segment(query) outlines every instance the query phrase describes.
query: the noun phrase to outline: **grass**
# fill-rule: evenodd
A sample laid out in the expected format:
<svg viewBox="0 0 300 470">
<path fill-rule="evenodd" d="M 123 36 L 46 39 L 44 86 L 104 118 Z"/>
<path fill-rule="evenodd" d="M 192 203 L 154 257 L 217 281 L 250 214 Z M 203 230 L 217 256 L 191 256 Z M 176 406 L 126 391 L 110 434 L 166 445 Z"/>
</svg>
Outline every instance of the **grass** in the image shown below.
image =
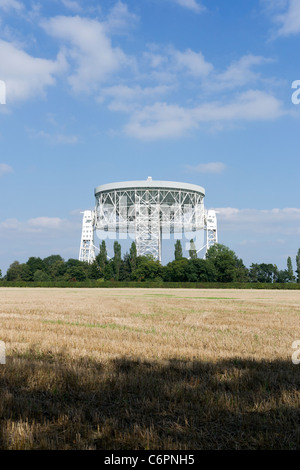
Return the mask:
<svg viewBox="0 0 300 470">
<path fill-rule="evenodd" d="M 217 449 L 299 449 L 300 368 L 291 361 L 293 340 L 300 339 L 299 315 L 300 291 L 261 291 L 259 300 L 255 291 L 232 290 L 230 298 L 217 297 L 226 291 L 180 289 L 161 297 L 158 290 L 151 291 L 151 302 L 148 296 L 149 289 L 123 289 L 111 291 L 107 289 L 38 289 L 0 288 L 0 340 L 5 341 L 7 349 L 7 364 L 0 366 L 0 449 L 147 449 L 156 450 Z"/>
<path fill-rule="evenodd" d="M 147 334 L 151 333 L 155 333 L 155 329 L 149 330 L 145 330 L 124 325 L 119 325 L 115 323 L 107 323 L 103 324 L 95 323 L 86 323 L 74 322 L 70 322 L 59 320 L 51 321 L 53 320 L 45 320 L 44 323 L 56 324 L 61 325 L 66 325 L 83 327 L 90 328 L 100 328 L 104 329 L 109 328 L 114 330 L 116 329 L 121 330 L 125 330 L 139 332 L 143 332 Z"/>
<path fill-rule="evenodd" d="M 170 294 L 145 294 L 145 296 L 152 297 L 169 297 L 187 299 L 195 299 L 214 300 L 232 300 L 236 298 L 234 297 L 194 297 L 188 296 L 190 297 L 178 296 Z"/>
</svg>

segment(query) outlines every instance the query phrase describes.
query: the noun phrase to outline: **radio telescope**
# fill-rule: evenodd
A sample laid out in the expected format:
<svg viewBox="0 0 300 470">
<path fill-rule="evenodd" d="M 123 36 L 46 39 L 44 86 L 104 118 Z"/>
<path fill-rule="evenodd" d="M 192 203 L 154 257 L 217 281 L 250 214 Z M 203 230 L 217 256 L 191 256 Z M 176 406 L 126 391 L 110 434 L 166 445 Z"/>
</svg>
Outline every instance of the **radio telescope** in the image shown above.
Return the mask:
<svg viewBox="0 0 300 470">
<path fill-rule="evenodd" d="M 206 211 L 204 207 L 205 190 L 200 186 L 192 184 L 164 181 L 155 181 L 150 177 L 145 181 L 132 181 L 106 184 L 95 188 L 96 205 L 94 210 L 83 211 L 83 218 L 81 242 L 79 256 L 79 260 L 91 263 L 95 260 L 94 230 L 126 234 L 135 239 L 138 256 L 152 255 L 156 259 L 161 261 L 162 255 L 162 238 L 172 234 L 182 234 L 204 230 L 206 232 L 205 245 L 197 251 L 207 250 L 218 241 L 216 212 L 212 210 Z"/>
</svg>

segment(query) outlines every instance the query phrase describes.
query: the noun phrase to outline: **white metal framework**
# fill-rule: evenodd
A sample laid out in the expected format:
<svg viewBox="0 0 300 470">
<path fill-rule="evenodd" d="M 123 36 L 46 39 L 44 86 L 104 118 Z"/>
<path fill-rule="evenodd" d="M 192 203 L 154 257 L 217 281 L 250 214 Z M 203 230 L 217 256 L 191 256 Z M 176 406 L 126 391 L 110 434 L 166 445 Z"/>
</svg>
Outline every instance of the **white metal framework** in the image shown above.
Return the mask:
<svg viewBox="0 0 300 470">
<path fill-rule="evenodd" d="M 91 263 L 95 260 L 94 234 L 94 229 L 95 221 L 94 215 L 95 215 L 94 211 L 88 210 L 83 212 L 83 217 L 82 232 L 80 248 L 79 256 L 79 260 Z"/>
<path fill-rule="evenodd" d="M 217 218 L 216 213 L 214 210 L 208 210 L 206 213 L 206 251 L 212 246 L 217 243 L 218 243 L 217 222 Z"/>
<path fill-rule="evenodd" d="M 134 234 L 136 243 L 138 256 L 152 255 L 156 259 L 161 261 L 162 253 L 162 234 L 192 232 L 207 229 L 207 249 L 213 244 L 213 233 L 215 242 L 217 241 L 217 233 L 216 216 L 214 211 L 205 212 L 204 205 L 205 190 L 201 186 L 183 183 L 160 181 L 153 181 L 150 176 L 146 181 L 135 181 L 102 185 L 95 189 L 96 206 L 94 211 L 84 211 L 83 228 L 79 260 L 91 262 L 95 259 L 95 250 L 93 236 L 94 229 L 111 232 L 120 233 Z"/>
</svg>

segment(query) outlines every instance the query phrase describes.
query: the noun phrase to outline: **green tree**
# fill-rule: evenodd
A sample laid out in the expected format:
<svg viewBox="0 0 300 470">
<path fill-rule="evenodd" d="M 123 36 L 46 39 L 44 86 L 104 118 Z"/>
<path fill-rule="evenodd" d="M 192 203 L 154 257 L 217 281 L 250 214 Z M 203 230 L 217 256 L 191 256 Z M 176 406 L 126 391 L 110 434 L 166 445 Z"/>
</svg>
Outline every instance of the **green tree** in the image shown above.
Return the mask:
<svg viewBox="0 0 300 470">
<path fill-rule="evenodd" d="M 299 249 L 297 254 L 296 257 L 296 263 L 297 269 L 296 267 L 297 277 L 297 283 L 300 283 L 300 249 Z"/>
<path fill-rule="evenodd" d="M 136 269 L 137 265 L 137 252 L 136 243 L 134 242 L 132 242 L 129 255 L 129 260 L 131 272 L 132 272 Z"/>
<path fill-rule="evenodd" d="M 135 271 L 131 275 L 131 279 L 137 281 L 141 281 L 152 280 L 150 281 L 158 280 L 162 280 L 162 275 L 163 269 L 159 261 L 155 260 L 150 256 L 137 257 L 137 267 Z"/>
<path fill-rule="evenodd" d="M 241 258 L 236 260 L 235 271 L 235 280 L 238 282 L 249 282 L 249 271 L 247 267 L 244 264 Z"/>
<path fill-rule="evenodd" d="M 90 279 L 92 279 L 96 280 L 100 278 L 101 277 L 100 273 L 100 269 L 96 261 L 94 261 L 94 262 L 88 265 L 87 273 L 87 277 Z"/>
<path fill-rule="evenodd" d="M 81 267 L 86 265 L 86 263 L 79 260 L 78 259 L 70 258 L 65 263 L 65 268 L 68 269 L 72 267 Z"/>
<path fill-rule="evenodd" d="M 212 262 L 208 260 L 200 259 L 197 258 L 189 260 L 187 270 L 187 280 L 190 282 L 212 282 L 216 281 L 217 277 L 216 271 Z"/>
<path fill-rule="evenodd" d="M 103 278 L 106 264 L 107 264 L 107 250 L 105 240 L 102 240 L 101 244 L 100 245 L 100 251 L 98 255 L 96 257 L 96 261 L 99 266 L 100 270 L 100 274 Z"/>
<path fill-rule="evenodd" d="M 249 274 L 251 283 L 252 282 L 268 283 L 277 282 L 279 273 L 276 265 L 263 263 L 259 264 L 255 264 L 253 263 L 250 267 Z"/>
<path fill-rule="evenodd" d="M 113 260 L 109 260 L 106 264 L 105 266 L 103 276 L 104 274 L 104 280 L 109 281 L 110 281 L 114 279 L 114 275 Z"/>
<path fill-rule="evenodd" d="M 57 260 L 47 267 L 48 273 L 50 277 L 52 280 L 56 280 L 63 279 L 63 277 L 67 269 L 66 264 L 64 261 L 65 260 Z"/>
<path fill-rule="evenodd" d="M 43 262 L 47 272 L 49 273 L 51 269 L 55 264 L 59 262 L 64 263 L 64 262 L 63 258 L 59 255 L 51 255 L 43 259 Z"/>
<path fill-rule="evenodd" d="M 35 271 L 39 270 L 44 271 L 46 271 L 46 267 L 44 261 L 39 257 L 30 257 L 27 262 L 26 264 L 29 268 L 32 276 L 32 281 L 33 279 L 33 278 Z"/>
<path fill-rule="evenodd" d="M 6 274 L 6 280 L 9 281 L 13 281 L 20 280 L 21 278 L 21 273 L 22 269 L 21 265 L 18 261 L 14 261 L 9 267 Z"/>
<path fill-rule="evenodd" d="M 122 258 L 121 257 L 121 246 L 116 240 L 114 243 L 114 256 L 113 260 L 115 277 L 116 281 L 120 280 L 119 279 L 119 277 L 121 262 Z"/>
<path fill-rule="evenodd" d="M 48 281 L 50 280 L 50 276 L 45 272 L 41 270 L 36 270 L 33 276 L 33 280 L 36 282 L 43 282 Z"/>
<path fill-rule="evenodd" d="M 259 278 L 260 274 L 260 265 L 256 263 L 252 263 L 249 270 L 249 276 L 250 282 L 255 282 L 253 283 L 260 282 Z"/>
<path fill-rule="evenodd" d="M 218 282 L 232 282 L 236 280 L 237 274 L 237 269 L 239 264 L 239 260 L 234 252 L 224 245 L 220 244 L 215 244 L 210 247 L 206 255 L 206 259 L 211 261 L 215 268 Z"/>
<path fill-rule="evenodd" d="M 190 240 L 190 244 L 189 255 L 190 259 L 196 259 L 197 257 L 197 252 L 195 244 L 193 239 Z"/>
<path fill-rule="evenodd" d="M 198 259 L 199 258 L 191 259 L 182 258 L 181 260 L 175 260 L 167 264 L 164 269 L 164 280 L 168 282 L 212 282 L 216 281 L 217 277 L 216 270 L 212 262 L 208 260 Z"/>
<path fill-rule="evenodd" d="M 119 281 L 130 281 L 131 272 L 133 272 L 131 268 L 131 261 L 130 256 L 127 252 L 124 256 L 123 260 L 121 260 L 120 270 L 119 275 Z"/>
<path fill-rule="evenodd" d="M 188 279 L 188 271 L 189 261 L 185 258 L 181 258 L 183 259 L 178 259 L 168 263 L 164 270 L 164 280 L 168 282 L 186 282 Z"/>
<path fill-rule="evenodd" d="M 21 280 L 27 282 L 29 282 L 33 281 L 34 274 L 32 271 L 32 267 L 25 263 L 20 265 L 21 267 Z"/>
<path fill-rule="evenodd" d="M 293 270 L 292 261 L 290 255 L 287 260 L 287 268 L 288 278 L 288 282 L 294 282 L 295 280 L 295 278 Z"/>
<path fill-rule="evenodd" d="M 181 241 L 178 239 L 177 241 L 176 239 L 174 254 L 175 260 L 179 260 L 183 258 L 183 253 Z"/>
<path fill-rule="evenodd" d="M 86 272 L 84 268 L 84 266 L 76 265 L 78 266 L 74 265 L 68 268 L 64 276 L 64 278 L 68 281 L 79 281 L 77 282 L 85 281 L 87 277 Z"/>
<path fill-rule="evenodd" d="M 282 270 L 278 271 L 276 282 L 279 283 L 286 283 L 290 282 L 290 276 L 288 270 L 286 269 L 287 270 Z"/>
</svg>

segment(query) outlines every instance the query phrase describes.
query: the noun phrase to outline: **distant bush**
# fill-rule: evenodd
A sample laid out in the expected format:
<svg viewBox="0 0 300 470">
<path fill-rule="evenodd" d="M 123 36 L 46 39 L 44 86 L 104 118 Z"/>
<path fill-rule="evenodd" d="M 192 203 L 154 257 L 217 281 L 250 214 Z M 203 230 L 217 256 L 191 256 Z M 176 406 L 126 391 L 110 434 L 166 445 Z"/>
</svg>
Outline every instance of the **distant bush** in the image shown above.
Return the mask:
<svg viewBox="0 0 300 470">
<path fill-rule="evenodd" d="M 123 288 L 174 288 L 197 289 L 257 289 L 280 290 L 300 290 L 300 283 L 252 283 L 230 282 L 231 283 L 222 282 L 166 282 L 159 280 L 153 282 L 149 281 L 139 282 L 141 281 L 128 281 L 120 282 L 112 280 L 113 281 L 93 280 L 87 280 L 79 282 L 74 280 L 66 281 L 33 281 L 29 282 L 23 281 L 10 281 L 0 280 L 0 287 L 21 287 L 28 288 L 32 287 L 43 288 Z"/>
</svg>

